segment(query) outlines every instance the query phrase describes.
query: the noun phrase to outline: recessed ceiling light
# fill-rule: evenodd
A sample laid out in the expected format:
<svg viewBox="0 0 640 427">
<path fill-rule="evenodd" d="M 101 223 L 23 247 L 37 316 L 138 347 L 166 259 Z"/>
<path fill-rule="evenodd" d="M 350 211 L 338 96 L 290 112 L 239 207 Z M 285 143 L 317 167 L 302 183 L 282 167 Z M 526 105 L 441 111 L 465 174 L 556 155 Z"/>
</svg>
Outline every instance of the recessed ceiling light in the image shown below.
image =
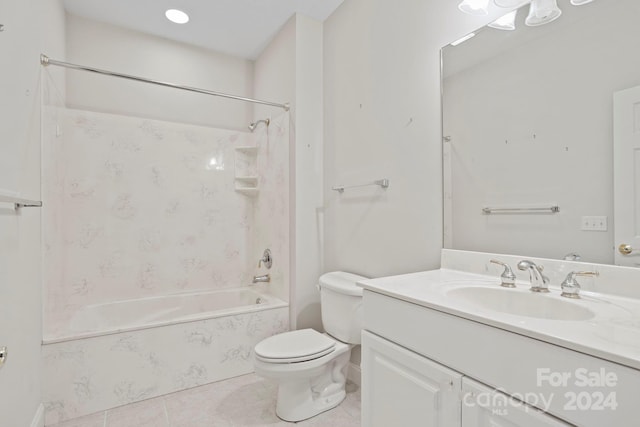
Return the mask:
<svg viewBox="0 0 640 427">
<path fill-rule="evenodd" d="M 184 12 L 180 10 L 174 9 L 170 9 L 165 12 L 165 16 L 171 21 L 178 24 L 184 24 L 188 22 L 189 20 L 189 16 Z"/>
</svg>

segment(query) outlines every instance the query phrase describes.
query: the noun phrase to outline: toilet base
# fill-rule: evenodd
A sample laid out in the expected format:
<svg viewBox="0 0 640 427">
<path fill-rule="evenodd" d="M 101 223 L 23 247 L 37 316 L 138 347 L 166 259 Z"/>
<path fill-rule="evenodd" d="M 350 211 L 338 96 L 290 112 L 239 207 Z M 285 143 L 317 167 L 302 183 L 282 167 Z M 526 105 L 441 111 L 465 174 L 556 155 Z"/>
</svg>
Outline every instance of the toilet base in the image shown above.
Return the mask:
<svg viewBox="0 0 640 427">
<path fill-rule="evenodd" d="M 311 418 L 336 407 L 346 398 L 346 392 L 342 390 L 330 396 L 315 399 L 307 397 L 292 405 L 292 401 L 286 390 L 281 384 L 278 394 L 278 400 L 276 406 L 276 415 L 282 420 L 290 422 L 297 422 Z M 281 399 L 281 392 L 282 390 L 287 397 Z M 281 402 L 285 402 L 283 405 Z"/>
<path fill-rule="evenodd" d="M 346 375 L 351 352 L 349 347 L 343 344 L 343 348 L 327 363 L 309 370 L 306 375 L 300 375 L 301 371 L 296 375 L 275 375 L 265 372 L 261 369 L 257 369 L 256 373 L 278 380 L 278 390 L 276 406 L 276 414 L 280 419 L 290 422 L 298 422 L 315 416 L 338 406 L 346 397 L 345 387 L 346 383 Z"/>
</svg>

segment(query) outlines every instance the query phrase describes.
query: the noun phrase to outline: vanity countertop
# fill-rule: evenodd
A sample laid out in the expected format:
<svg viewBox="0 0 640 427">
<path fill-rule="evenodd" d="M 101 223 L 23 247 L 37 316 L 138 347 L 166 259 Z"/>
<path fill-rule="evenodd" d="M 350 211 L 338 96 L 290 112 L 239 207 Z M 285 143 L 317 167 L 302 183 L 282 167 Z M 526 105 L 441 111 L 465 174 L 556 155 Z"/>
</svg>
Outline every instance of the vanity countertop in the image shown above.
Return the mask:
<svg viewBox="0 0 640 427">
<path fill-rule="evenodd" d="M 367 290 L 432 309 L 577 351 L 640 370 L 640 300 L 636 299 L 583 291 L 579 300 L 560 297 L 560 289 L 550 287 L 551 292 L 546 294 L 534 294 L 529 291 L 529 284 L 518 281 L 514 289 L 500 288 L 500 278 L 491 276 L 446 269 L 435 270 L 361 281 L 357 284 Z M 455 297 L 455 290 L 473 287 L 495 289 L 505 292 L 522 293 L 529 301 L 540 297 L 540 304 L 550 304 L 549 299 L 555 299 L 554 303 L 571 304 L 578 310 L 585 308 L 593 312 L 593 317 L 583 320 L 557 320 L 513 314 L 486 308 L 466 299 Z"/>
</svg>

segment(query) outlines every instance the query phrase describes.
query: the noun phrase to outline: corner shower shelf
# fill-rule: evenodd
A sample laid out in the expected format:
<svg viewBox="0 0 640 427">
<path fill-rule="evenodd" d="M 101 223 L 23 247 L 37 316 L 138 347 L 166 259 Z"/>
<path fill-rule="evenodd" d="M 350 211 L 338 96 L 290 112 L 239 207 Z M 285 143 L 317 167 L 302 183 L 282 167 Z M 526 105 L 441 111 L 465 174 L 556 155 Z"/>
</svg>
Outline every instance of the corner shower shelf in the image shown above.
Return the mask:
<svg viewBox="0 0 640 427">
<path fill-rule="evenodd" d="M 257 155 L 258 146 L 240 146 L 239 147 L 235 147 L 235 149 L 237 152 L 241 152 L 250 154 Z"/>
<path fill-rule="evenodd" d="M 241 183 L 246 184 L 242 187 L 246 187 L 257 188 L 258 184 L 258 176 L 236 176 L 235 179 L 237 183 Z"/>
<path fill-rule="evenodd" d="M 235 191 L 249 197 L 255 197 L 259 192 L 258 186 L 257 165 L 258 146 L 242 146 L 235 148 Z"/>
</svg>

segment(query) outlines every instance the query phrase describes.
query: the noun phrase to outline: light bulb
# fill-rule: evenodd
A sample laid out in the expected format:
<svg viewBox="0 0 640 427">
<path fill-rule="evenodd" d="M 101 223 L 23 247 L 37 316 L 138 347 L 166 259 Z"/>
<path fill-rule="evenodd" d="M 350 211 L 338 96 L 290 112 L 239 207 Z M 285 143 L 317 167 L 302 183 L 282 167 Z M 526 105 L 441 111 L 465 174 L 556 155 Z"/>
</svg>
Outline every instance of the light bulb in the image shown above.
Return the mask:
<svg viewBox="0 0 640 427">
<path fill-rule="evenodd" d="M 513 10 L 492 22 L 488 26 L 495 29 L 504 30 L 515 30 L 515 21 L 517 10 Z"/>
<path fill-rule="evenodd" d="M 556 0 L 532 0 L 529 13 L 525 21 L 526 26 L 539 26 L 553 21 L 561 15 L 562 11 L 558 8 Z"/>
</svg>

